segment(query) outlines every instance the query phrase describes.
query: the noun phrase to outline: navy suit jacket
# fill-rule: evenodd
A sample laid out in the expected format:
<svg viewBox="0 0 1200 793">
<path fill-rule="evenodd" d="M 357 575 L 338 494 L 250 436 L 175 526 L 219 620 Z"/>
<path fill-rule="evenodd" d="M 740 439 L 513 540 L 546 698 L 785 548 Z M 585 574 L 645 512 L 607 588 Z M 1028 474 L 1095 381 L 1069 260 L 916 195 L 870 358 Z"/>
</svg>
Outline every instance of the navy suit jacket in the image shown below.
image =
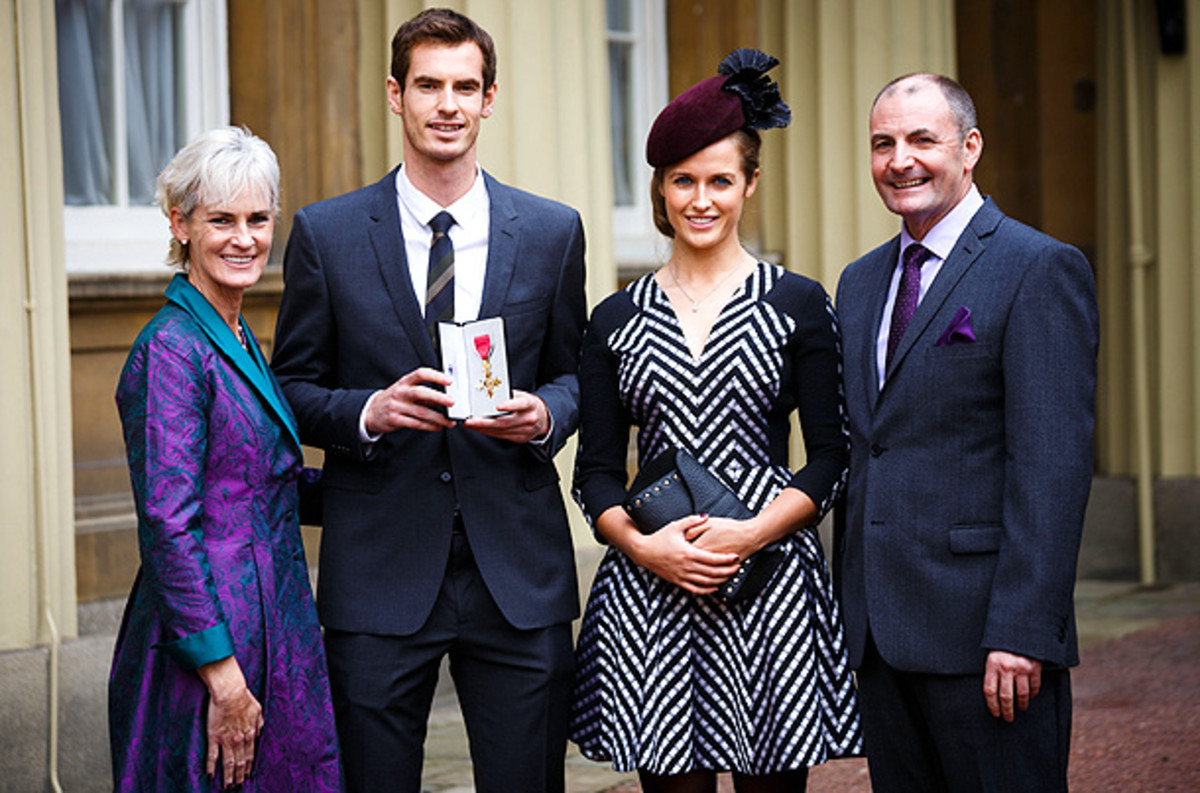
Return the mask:
<svg viewBox="0 0 1200 793">
<path fill-rule="evenodd" d="M 484 174 L 490 205 L 490 229 L 481 317 L 504 317 L 512 387 L 538 395 L 553 416 L 553 435 L 543 448 L 490 438 L 462 427 L 436 432 L 400 429 L 371 444 L 359 443 L 359 417 L 368 397 L 419 366 L 441 368 L 411 282 L 401 233 L 394 170 L 377 184 L 305 207 L 296 214 L 284 259 L 285 286 L 278 321 L 272 367 L 296 415 L 302 442 L 324 449 L 323 523 L 318 590 L 319 613 L 324 626 L 354 632 L 407 636 L 421 627 L 434 605 L 448 560 L 455 508 L 459 508 L 478 567 L 502 614 L 517 628 L 537 628 L 568 621 L 578 615 L 578 593 L 570 532 L 552 457 L 578 425 L 578 357 L 585 318 L 583 229 L 579 214 L 565 206 L 506 186 Z"/>
<path fill-rule="evenodd" d="M 876 340 L 899 251 L 899 236 L 847 266 L 839 284 L 836 304 L 843 332 L 845 386 L 851 436 L 850 480 L 835 530 L 835 562 L 852 666 L 861 664 L 868 628 L 882 657 L 896 669 L 943 674 L 981 674 L 989 650 L 1005 650 L 1063 667 L 1078 663 L 1073 603 L 1076 562 L 1091 479 L 1098 324 L 1094 278 L 1081 252 L 1007 217 L 988 198 L 965 229 L 921 303 L 898 348 L 882 390 L 876 374 Z M 975 340 L 946 332 L 965 308 Z"/>
</svg>

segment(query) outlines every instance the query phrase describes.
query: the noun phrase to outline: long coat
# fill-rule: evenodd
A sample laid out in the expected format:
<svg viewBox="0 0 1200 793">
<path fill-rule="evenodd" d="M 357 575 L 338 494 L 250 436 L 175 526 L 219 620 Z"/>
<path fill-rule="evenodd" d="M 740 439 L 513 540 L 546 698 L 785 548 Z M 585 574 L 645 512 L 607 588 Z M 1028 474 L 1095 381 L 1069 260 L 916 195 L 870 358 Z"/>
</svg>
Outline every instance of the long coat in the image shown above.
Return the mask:
<svg viewBox="0 0 1200 793">
<path fill-rule="evenodd" d="M 303 472 L 295 422 L 252 336 L 246 350 L 207 301 L 180 275 L 168 286 L 166 304 L 136 338 L 121 375 L 117 395 L 137 511 L 141 566 L 130 594 L 115 651 L 108 692 L 115 790 L 218 790 L 220 773 L 210 780 L 205 773 L 207 691 L 195 669 L 234 653 L 244 671 L 249 689 L 263 706 L 264 723 L 247 791 L 323 791 L 341 788 L 341 772 L 324 655 L 299 529 L 297 484 Z"/>
</svg>

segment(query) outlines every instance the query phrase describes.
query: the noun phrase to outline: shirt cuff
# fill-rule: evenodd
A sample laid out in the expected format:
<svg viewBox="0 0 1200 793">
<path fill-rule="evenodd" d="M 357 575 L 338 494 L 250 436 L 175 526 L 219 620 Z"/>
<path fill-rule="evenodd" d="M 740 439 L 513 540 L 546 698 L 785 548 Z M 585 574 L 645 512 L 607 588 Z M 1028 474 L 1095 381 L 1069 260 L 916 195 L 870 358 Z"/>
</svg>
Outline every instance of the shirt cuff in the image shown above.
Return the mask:
<svg viewBox="0 0 1200 793">
<path fill-rule="evenodd" d="M 554 430 L 554 420 L 551 415 L 549 418 L 550 425 L 546 433 L 539 438 L 536 438 L 529 441 L 530 445 L 537 447 L 545 447 L 553 436 Z"/>
<path fill-rule="evenodd" d="M 368 410 L 372 402 L 382 391 L 378 390 L 373 392 L 365 403 L 359 417 L 358 426 L 358 434 L 360 442 L 366 445 L 370 445 L 376 442 L 382 437 L 382 433 L 374 434 L 368 432 L 365 422 Z"/>
<path fill-rule="evenodd" d="M 548 429 L 542 436 L 529 440 L 529 445 L 539 448 L 546 447 L 554 435 L 554 417 L 548 406 L 540 397 L 534 395 L 534 397 L 541 401 L 546 409 L 548 424 Z"/>
</svg>

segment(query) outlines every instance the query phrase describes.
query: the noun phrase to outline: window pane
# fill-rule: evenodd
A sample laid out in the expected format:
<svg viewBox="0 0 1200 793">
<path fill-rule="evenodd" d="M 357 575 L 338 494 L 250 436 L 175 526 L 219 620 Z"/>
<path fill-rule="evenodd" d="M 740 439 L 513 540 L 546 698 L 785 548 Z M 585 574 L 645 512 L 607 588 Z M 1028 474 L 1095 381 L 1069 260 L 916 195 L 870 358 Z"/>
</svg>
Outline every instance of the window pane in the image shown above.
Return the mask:
<svg viewBox="0 0 1200 793">
<path fill-rule="evenodd" d="M 628 206 L 635 203 L 632 182 L 634 147 L 632 126 L 634 122 L 632 101 L 631 64 L 632 46 L 626 43 L 609 42 L 611 140 L 613 168 L 614 202 L 616 206 Z"/>
<path fill-rule="evenodd" d="M 60 111 L 62 126 L 65 201 L 67 205 L 145 205 L 153 202 L 155 178 L 183 141 L 180 40 L 183 6 L 173 0 L 56 0 Z M 123 41 L 124 52 L 115 56 L 113 46 L 118 37 Z M 118 19 L 120 37 L 114 36 L 113 19 Z"/>
<path fill-rule="evenodd" d="M 631 0 L 606 0 L 606 11 L 607 27 L 609 31 L 617 31 L 628 32 L 632 30 L 631 17 Z"/>
<path fill-rule="evenodd" d="M 59 94 L 63 152 L 65 200 L 68 205 L 114 204 L 111 153 L 112 149 L 112 72 L 111 33 L 106 0 L 56 0 Z"/>
<path fill-rule="evenodd" d="M 181 72 L 177 50 L 179 18 L 182 6 L 169 0 L 126 0 L 124 14 L 126 113 L 129 201 L 130 205 L 144 205 L 154 201 L 154 183 L 158 173 L 185 142 L 179 138 L 182 126 L 178 114 L 181 106 L 178 77 Z"/>
</svg>

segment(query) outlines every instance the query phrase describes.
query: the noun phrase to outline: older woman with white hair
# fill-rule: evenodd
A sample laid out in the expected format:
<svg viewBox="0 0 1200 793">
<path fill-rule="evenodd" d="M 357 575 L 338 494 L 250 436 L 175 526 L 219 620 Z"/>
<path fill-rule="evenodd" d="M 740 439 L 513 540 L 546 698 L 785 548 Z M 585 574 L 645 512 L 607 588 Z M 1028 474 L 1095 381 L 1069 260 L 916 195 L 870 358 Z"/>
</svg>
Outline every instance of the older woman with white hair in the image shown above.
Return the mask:
<svg viewBox="0 0 1200 793">
<path fill-rule="evenodd" d="M 200 791 L 240 785 L 243 790 L 341 790 L 342 778 L 323 649 L 299 528 L 299 485 L 304 476 L 295 419 L 240 311 L 245 290 L 258 281 L 267 263 L 278 209 L 279 168 L 270 146 L 244 129 L 229 127 L 205 132 L 181 150 L 159 175 L 156 192 L 173 234 L 168 263 L 179 269 L 166 291 L 166 304 L 137 336 L 121 374 L 117 395 L 137 511 L 141 566 L 128 600 L 111 671 L 108 703 L 115 791 Z"/>
</svg>

